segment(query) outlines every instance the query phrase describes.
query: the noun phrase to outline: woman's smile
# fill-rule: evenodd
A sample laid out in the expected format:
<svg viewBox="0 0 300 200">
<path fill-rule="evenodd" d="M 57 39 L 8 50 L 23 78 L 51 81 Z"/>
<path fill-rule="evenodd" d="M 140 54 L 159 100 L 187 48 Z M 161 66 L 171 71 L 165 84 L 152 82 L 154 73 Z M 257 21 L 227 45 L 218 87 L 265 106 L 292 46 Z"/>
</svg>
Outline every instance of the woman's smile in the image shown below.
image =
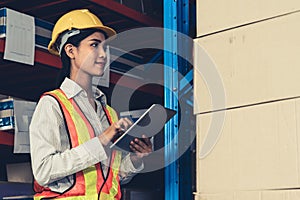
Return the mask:
<svg viewBox="0 0 300 200">
<path fill-rule="evenodd" d="M 104 67 L 106 63 L 105 61 L 96 61 L 95 64 L 98 65 L 103 66 Z"/>
</svg>

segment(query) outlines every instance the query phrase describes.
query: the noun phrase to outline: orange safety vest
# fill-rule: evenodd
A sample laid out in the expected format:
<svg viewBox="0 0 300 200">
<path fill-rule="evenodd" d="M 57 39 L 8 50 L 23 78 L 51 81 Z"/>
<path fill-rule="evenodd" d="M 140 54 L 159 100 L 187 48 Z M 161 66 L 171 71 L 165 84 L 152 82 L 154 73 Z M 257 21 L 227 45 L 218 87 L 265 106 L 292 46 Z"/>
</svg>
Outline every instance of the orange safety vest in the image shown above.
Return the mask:
<svg viewBox="0 0 300 200">
<path fill-rule="evenodd" d="M 34 197 L 35 200 L 44 199 L 54 199 L 87 200 L 97 199 L 104 200 L 119 200 L 121 197 L 121 192 L 118 173 L 119 171 L 121 160 L 121 151 L 113 151 L 111 157 L 109 171 L 106 180 L 103 175 L 100 162 L 83 170 L 75 174 L 75 181 L 72 187 L 63 193 L 59 193 L 52 191 L 48 188 L 38 185 L 35 180 L 34 187 L 36 193 Z M 76 103 L 73 99 L 68 99 L 61 89 L 57 89 L 46 93 L 43 95 L 52 95 L 59 103 L 65 119 L 72 147 L 75 147 L 89 140 L 95 136 L 93 128 Z M 106 105 L 103 108 L 110 123 L 117 121 L 118 118 L 116 112 L 110 107 Z"/>
</svg>

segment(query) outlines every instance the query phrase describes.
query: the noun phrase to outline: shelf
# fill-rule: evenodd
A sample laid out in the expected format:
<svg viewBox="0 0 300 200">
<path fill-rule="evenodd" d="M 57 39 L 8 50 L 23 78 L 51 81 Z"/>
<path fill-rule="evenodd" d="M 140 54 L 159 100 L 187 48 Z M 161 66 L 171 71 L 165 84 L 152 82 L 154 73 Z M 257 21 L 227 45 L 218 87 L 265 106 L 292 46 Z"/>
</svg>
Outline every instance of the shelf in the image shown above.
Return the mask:
<svg viewBox="0 0 300 200">
<path fill-rule="evenodd" d="M 33 184 L 31 183 L 22 183 L 8 182 L 0 181 L 0 198 L 3 199 L 33 199 L 34 192 L 33 189 Z"/>
<path fill-rule="evenodd" d="M 56 78 L 61 67 L 61 63 L 60 58 L 49 53 L 44 49 L 36 47 L 35 56 L 35 65 L 33 66 L 28 65 L 11 61 L 0 59 L 0 94 L 4 94 L 29 100 L 33 101 L 37 101 L 41 95 L 45 92 L 56 88 L 55 83 Z M 126 88 L 135 88 L 136 85 L 143 85 L 145 80 L 134 78 L 135 77 L 124 76 L 120 73 L 114 72 L 110 72 L 110 83 L 114 85 L 117 84 Z M 149 90 L 141 90 L 158 96 L 162 96 L 162 91 L 158 91 L 150 88 Z M 4 51 L 5 44 L 5 40 L 3 37 L 0 41 L 0 56 L 2 56 Z M 125 81 L 118 82 L 121 77 Z"/>
<path fill-rule="evenodd" d="M 132 9 L 112 0 L 81 0 L 77 1 L 67 0 L 32 0 L 28 2 L 13 0 L 0 1 L 0 7 L 7 7 L 12 9 L 35 17 L 53 24 L 57 21 L 59 17 L 70 10 L 86 8 L 100 17 L 103 23 L 115 29 L 118 33 L 124 31 L 134 28 L 149 26 L 162 26 L 162 19 L 156 19 Z M 32 66 L 5 60 L 0 58 L 0 93 L 21 98 L 28 100 L 37 101 L 42 93 L 56 88 L 55 81 L 61 66 L 61 62 L 59 57 L 49 54 L 46 49 L 36 47 L 35 56 L 35 64 Z M 112 87 L 117 84 L 128 89 L 133 89 L 137 85 L 144 85 L 143 76 L 138 78 L 131 76 L 123 76 L 124 72 L 136 67 L 133 65 L 126 65 L 124 62 L 116 60 L 111 66 L 110 81 Z M 157 52 L 148 49 L 143 51 L 139 51 L 136 55 L 141 57 L 143 64 L 152 58 Z M 151 89 L 147 91 L 142 88 L 142 91 L 161 97 L 163 96 L 163 90 Z M 3 56 L 5 44 L 5 39 L 0 39 L 0 56 Z M 124 82 L 118 83 L 122 75 Z M 137 66 L 142 63 L 137 62 Z M 139 74 L 144 74 L 142 70 Z M 161 3 L 155 2 L 160 5 Z"/>
<path fill-rule="evenodd" d="M 1 144 L 4 145 L 13 146 L 14 144 L 14 133 L 11 133 L 7 131 L 4 131 L 0 130 L 0 146 Z"/>
<path fill-rule="evenodd" d="M 162 26 L 162 22 L 161 22 L 150 17 L 137 11 L 125 6 L 124 5 L 111 0 L 105 0 L 107 1 L 99 0 L 87 0 L 87 1 L 95 3 L 98 6 L 100 6 L 108 10 L 112 11 L 121 15 L 131 20 L 135 21 L 139 23 L 147 26 L 160 27 Z M 125 22 L 125 20 L 122 21 Z M 109 26 L 109 21 L 108 24 Z"/>
<path fill-rule="evenodd" d="M 153 18 L 152 16 L 139 12 L 115 1 L 111 0 L 80 0 L 76 1 L 72 0 L 42 0 L 44 1 L 37 0 L 25 1 L 9 0 L 5 0 L 0 2 L 0 7 L 6 7 L 34 16 L 52 23 L 55 23 L 59 17 L 68 11 L 75 9 L 87 8 L 97 15 L 99 12 L 99 17 L 104 23 L 104 24 L 114 28 L 117 32 L 121 32 L 127 30 L 138 27 L 143 27 L 147 26 L 158 27 L 156 26 L 162 27 L 162 19 Z M 157 12 L 162 13 L 162 1 L 154 1 L 159 9 Z"/>
<path fill-rule="evenodd" d="M 148 26 L 161 26 L 161 22 L 116 2 L 111 0 L 102 1 L 98 0 L 83 0 L 79 1 L 63 0 L 47 0 L 43 1 L 33 0 L 29 2 L 21 2 L 14 0 L 7 0 L 0 2 L 0 7 L 8 7 L 17 11 L 25 13 L 51 23 L 54 23 L 63 14 L 70 10 L 81 8 L 88 8 L 94 13 L 100 13 L 101 20 L 106 24 L 119 32 L 134 28 Z M 34 66 L 33 66 L 2 59 L 5 48 L 5 38 L 0 38 L 0 94 L 16 97 L 32 101 L 37 101 L 43 93 L 56 88 L 55 80 L 62 65 L 60 58 L 49 53 L 46 48 L 35 47 L 35 59 Z M 154 54 L 153 50 L 148 52 L 140 51 L 135 56 L 131 53 L 124 56 L 125 58 L 118 58 L 111 66 L 110 80 L 111 88 L 102 88 L 111 94 L 111 89 L 116 85 L 124 87 L 127 90 L 132 90 L 138 85 L 144 85 L 143 75 L 144 71 L 140 70 L 141 77 L 127 76 L 123 74 L 141 64 L 142 64 Z M 147 93 L 148 98 L 152 98 L 151 95 L 155 95 L 155 98 L 163 98 L 163 88 L 153 85 L 149 85 L 139 88 L 139 92 Z M 4 131 L 0 131 L 0 144 L 4 145 L 13 146 L 14 142 L 14 134 Z M 126 63 L 137 63 L 132 65 L 126 65 Z M 119 82 L 122 77 L 123 82 Z"/>
<path fill-rule="evenodd" d="M 39 50 L 35 51 L 35 62 L 46 65 L 60 69 L 61 67 L 61 62 L 59 57 L 57 56 L 55 56 L 47 52 L 45 51 L 47 50 L 37 49 Z M 0 40 L 0 53 L 4 53 L 5 47 L 5 40 L 6 39 L 2 38 Z"/>
</svg>

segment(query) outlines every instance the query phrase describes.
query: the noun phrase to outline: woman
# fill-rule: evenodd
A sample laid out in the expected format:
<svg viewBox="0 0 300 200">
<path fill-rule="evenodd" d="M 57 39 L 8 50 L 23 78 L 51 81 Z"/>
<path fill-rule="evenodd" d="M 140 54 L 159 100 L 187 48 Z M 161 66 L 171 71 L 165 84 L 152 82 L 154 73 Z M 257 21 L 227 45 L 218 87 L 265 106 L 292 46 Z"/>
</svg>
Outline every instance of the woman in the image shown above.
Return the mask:
<svg viewBox="0 0 300 200">
<path fill-rule="evenodd" d="M 60 18 L 55 25 L 52 34 L 52 39 L 48 47 L 51 53 L 61 56 L 63 67 L 59 78 L 60 88 L 46 93 L 42 96 L 37 106 L 30 125 L 30 136 L 32 167 L 35 180 L 35 199 L 49 198 L 70 199 L 121 199 L 120 182 L 124 183 L 129 181 L 137 173 L 143 169 L 142 158 L 152 152 L 152 145 L 149 139 L 144 137 L 143 141 L 136 139 L 129 145 L 134 154 L 125 155 L 118 151 L 110 151 L 109 144 L 123 129 L 127 129 L 132 123 L 127 119 L 118 120 L 115 111 L 107 105 L 105 97 L 99 89 L 92 87 L 92 76 L 103 76 L 106 60 L 105 39 L 116 34 L 114 30 L 103 25 L 97 17 L 86 9 L 71 11 Z"/>
</svg>

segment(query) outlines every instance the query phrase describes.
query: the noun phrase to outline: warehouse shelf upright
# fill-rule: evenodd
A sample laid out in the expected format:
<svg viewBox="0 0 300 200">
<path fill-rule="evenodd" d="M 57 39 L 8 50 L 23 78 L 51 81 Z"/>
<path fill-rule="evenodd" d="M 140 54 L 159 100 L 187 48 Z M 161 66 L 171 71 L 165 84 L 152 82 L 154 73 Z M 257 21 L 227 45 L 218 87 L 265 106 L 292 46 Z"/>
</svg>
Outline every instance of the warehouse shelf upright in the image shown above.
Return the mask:
<svg viewBox="0 0 300 200">
<path fill-rule="evenodd" d="M 193 22 L 193 13 L 190 17 L 191 10 L 195 9 L 195 2 L 187 0 L 164 0 L 164 26 L 165 30 L 164 39 L 164 63 L 165 67 L 164 74 L 164 101 L 166 107 L 177 111 L 177 115 L 171 119 L 169 123 L 165 127 L 165 162 L 166 166 L 165 171 L 165 199 L 179 200 L 180 199 L 189 200 L 193 199 L 193 188 L 192 163 L 193 157 L 192 151 L 193 145 L 182 141 L 192 141 L 193 139 L 191 132 L 195 131 L 195 119 L 193 115 L 193 100 L 192 96 L 193 90 L 192 84 L 193 76 L 193 71 L 190 63 L 192 52 L 192 43 L 183 37 L 179 37 L 180 34 L 185 34 L 188 38 L 192 33 L 193 27 L 190 27 L 190 22 Z M 179 125 L 181 128 L 179 134 Z M 183 155 L 179 155 L 184 151 Z"/>
</svg>

